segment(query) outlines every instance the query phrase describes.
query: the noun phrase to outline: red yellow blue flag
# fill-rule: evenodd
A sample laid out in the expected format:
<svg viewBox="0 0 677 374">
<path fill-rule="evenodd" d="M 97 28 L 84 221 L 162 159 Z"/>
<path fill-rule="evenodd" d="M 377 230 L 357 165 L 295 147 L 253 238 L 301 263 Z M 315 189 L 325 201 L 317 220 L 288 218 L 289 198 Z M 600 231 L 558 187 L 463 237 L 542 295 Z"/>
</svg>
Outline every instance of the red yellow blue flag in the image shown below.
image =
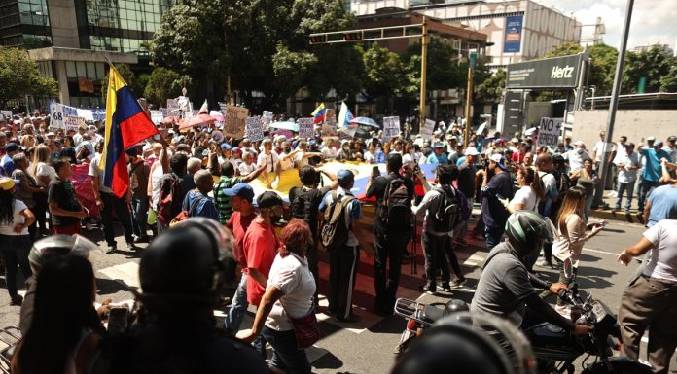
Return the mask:
<svg viewBox="0 0 677 374">
<path fill-rule="evenodd" d="M 326 108 L 324 103 L 322 103 L 310 114 L 314 117 L 313 122 L 314 124 L 318 124 L 324 122 L 326 118 Z"/>
<path fill-rule="evenodd" d="M 129 183 L 129 178 L 127 170 L 125 150 L 159 133 L 157 128 L 149 117 L 142 109 L 131 91 L 118 71 L 110 64 L 109 80 L 107 90 L 104 146 L 99 165 L 100 169 L 104 171 L 104 185 L 112 189 L 116 196 L 121 197 L 126 194 Z"/>
</svg>

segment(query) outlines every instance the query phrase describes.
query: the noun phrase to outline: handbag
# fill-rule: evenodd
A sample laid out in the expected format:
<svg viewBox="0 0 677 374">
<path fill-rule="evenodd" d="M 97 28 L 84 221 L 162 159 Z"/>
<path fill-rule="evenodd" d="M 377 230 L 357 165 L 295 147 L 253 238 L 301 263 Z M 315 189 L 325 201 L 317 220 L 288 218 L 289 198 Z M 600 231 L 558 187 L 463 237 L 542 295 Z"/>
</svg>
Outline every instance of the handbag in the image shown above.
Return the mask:
<svg viewBox="0 0 677 374">
<path fill-rule="evenodd" d="M 309 347 L 319 340 L 320 336 L 319 326 L 318 323 L 313 306 L 310 311 L 306 316 L 299 318 L 289 318 L 293 326 L 298 348 L 300 349 L 304 349 Z"/>
</svg>

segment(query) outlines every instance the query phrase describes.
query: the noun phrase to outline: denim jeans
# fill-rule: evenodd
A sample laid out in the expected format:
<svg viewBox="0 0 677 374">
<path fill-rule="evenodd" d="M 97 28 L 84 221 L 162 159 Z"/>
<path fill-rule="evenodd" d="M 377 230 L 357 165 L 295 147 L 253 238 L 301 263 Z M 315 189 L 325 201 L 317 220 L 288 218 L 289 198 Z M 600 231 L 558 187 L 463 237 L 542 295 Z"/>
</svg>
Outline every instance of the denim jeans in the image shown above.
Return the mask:
<svg viewBox="0 0 677 374">
<path fill-rule="evenodd" d="M 311 367 L 303 349 L 298 348 L 295 334 L 293 330 L 278 331 L 265 326 L 262 331 L 263 336 L 271 346 L 273 351 L 271 361 L 272 366 L 283 370 L 288 374 L 304 374 L 311 373 Z"/>
<path fill-rule="evenodd" d="M 131 202 L 132 204 L 132 208 L 133 218 L 132 222 L 133 226 L 133 230 L 136 235 L 140 237 L 147 237 L 147 228 L 148 206 L 148 197 L 133 197 Z"/>
<path fill-rule="evenodd" d="M 654 182 L 642 180 L 639 185 L 638 204 L 638 209 L 640 213 L 643 212 L 645 204 L 646 199 L 650 192 L 658 186 L 658 182 Z"/>
<path fill-rule="evenodd" d="M 501 242 L 501 239 L 505 229 L 504 226 L 495 227 L 485 226 L 485 231 L 484 229 L 486 245 L 487 251 L 492 249 Z"/>
<path fill-rule="evenodd" d="M 624 209 L 627 211 L 630 210 L 633 193 L 634 185 L 634 180 L 633 182 L 623 183 L 618 182 L 618 195 L 615 208 L 620 209 L 621 208 L 624 192 L 625 192 L 627 199 Z"/>
<path fill-rule="evenodd" d="M 5 273 L 7 289 L 12 299 L 18 297 L 17 280 L 17 267 L 21 271 L 26 281 L 32 274 L 28 260 L 28 254 L 32 246 L 32 242 L 29 235 L 0 235 L 0 253 L 5 264 Z"/>
<path fill-rule="evenodd" d="M 224 322 L 225 329 L 234 335 L 239 331 L 240 326 L 242 319 L 248 308 L 247 295 L 247 275 L 243 273 L 233 296 L 229 312 Z"/>
</svg>

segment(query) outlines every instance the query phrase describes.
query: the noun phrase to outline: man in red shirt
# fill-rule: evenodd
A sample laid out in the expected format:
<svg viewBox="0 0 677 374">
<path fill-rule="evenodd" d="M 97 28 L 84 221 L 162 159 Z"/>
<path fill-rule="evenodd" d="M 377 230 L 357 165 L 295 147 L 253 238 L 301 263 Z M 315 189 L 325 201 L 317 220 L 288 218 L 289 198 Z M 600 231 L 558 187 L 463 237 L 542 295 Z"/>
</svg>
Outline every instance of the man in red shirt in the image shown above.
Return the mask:
<svg viewBox="0 0 677 374">
<path fill-rule="evenodd" d="M 232 188 L 224 189 L 224 195 L 231 197 L 231 205 L 233 212 L 230 219 L 227 223 L 233 234 L 234 239 L 233 252 L 234 257 L 241 267 L 241 279 L 233 296 L 230 309 L 224 322 L 224 326 L 227 332 L 234 336 L 237 332 L 241 323 L 242 318 L 248 307 L 247 296 L 247 261 L 243 249 L 243 245 L 245 234 L 252 221 L 256 218 L 253 206 L 254 190 L 248 183 L 236 183 Z"/>
<path fill-rule="evenodd" d="M 274 259 L 281 244 L 275 233 L 273 223 L 280 219 L 283 214 L 282 208 L 283 202 L 280 196 L 272 191 L 266 191 L 257 197 L 257 203 L 260 213 L 250 224 L 245 233 L 242 246 L 247 266 L 247 300 L 249 304 L 259 306 L 262 297 L 266 290 L 268 275 Z M 265 341 L 260 335 L 254 343 L 255 348 L 263 355 L 265 355 Z"/>
</svg>

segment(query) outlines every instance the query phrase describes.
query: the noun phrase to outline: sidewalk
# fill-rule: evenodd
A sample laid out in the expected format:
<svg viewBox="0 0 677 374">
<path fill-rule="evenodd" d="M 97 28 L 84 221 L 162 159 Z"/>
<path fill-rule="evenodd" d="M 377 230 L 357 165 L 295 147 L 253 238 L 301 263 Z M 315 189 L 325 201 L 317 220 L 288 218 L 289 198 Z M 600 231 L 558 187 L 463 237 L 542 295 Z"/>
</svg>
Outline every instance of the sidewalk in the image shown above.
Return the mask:
<svg viewBox="0 0 677 374">
<path fill-rule="evenodd" d="M 622 208 L 620 211 L 614 212 L 613 210 L 615 206 L 617 198 L 617 193 L 613 190 L 605 190 L 603 198 L 604 205 L 596 209 L 592 209 L 591 216 L 599 219 L 616 220 L 634 223 L 642 223 L 639 218 L 639 212 L 637 209 L 637 199 L 634 195 L 632 202 L 631 209 L 627 215 Z M 624 198 L 623 205 L 625 204 L 625 196 Z"/>
</svg>

